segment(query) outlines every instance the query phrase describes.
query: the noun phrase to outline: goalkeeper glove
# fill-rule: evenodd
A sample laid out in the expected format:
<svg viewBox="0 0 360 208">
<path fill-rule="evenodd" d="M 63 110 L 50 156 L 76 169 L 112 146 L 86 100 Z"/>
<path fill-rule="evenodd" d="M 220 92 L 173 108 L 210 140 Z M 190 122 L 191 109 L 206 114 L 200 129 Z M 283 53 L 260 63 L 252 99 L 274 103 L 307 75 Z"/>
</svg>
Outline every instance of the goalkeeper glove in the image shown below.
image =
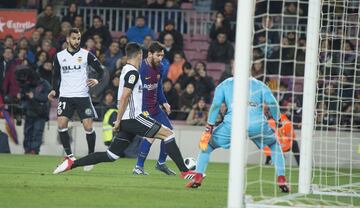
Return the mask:
<svg viewBox="0 0 360 208">
<path fill-rule="evenodd" d="M 203 151 L 207 150 L 208 146 L 208 143 L 211 137 L 213 128 L 213 125 L 207 124 L 205 128 L 205 130 L 202 135 L 200 139 L 199 146 L 199 148 Z"/>
</svg>

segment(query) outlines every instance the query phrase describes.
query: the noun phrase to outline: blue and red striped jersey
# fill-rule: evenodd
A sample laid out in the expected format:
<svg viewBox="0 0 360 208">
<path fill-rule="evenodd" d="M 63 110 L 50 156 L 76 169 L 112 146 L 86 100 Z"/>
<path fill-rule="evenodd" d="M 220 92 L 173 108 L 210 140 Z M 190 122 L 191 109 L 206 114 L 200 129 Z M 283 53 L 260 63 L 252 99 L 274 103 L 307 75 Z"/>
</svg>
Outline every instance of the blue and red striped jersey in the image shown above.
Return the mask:
<svg viewBox="0 0 360 208">
<path fill-rule="evenodd" d="M 155 68 L 152 67 L 150 63 L 149 64 L 145 58 L 142 62 L 141 66 L 139 71 L 143 86 L 143 103 L 142 107 L 143 111 L 147 111 L 151 114 L 155 114 L 160 110 L 159 105 L 160 105 L 167 102 L 166 98 L 165 98 L 162 86 L 163 74 L 164 68 L 162 64 L 161 64 Z"/>
</svg>

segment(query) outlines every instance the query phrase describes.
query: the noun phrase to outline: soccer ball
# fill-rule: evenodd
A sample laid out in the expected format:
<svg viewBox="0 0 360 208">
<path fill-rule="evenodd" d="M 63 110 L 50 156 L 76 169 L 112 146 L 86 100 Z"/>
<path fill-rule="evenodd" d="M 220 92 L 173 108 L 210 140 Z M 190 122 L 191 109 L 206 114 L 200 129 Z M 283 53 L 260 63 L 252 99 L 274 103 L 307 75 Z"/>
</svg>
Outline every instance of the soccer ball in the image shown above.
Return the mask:
<svg viewBox="0 0 360 208">
<path fill-rule="evenodd" d="M 187 158 L 186 159 L 185 157 L 184 162 L 186 166 L 189 170 L 195 170 L 196 168 L 196 160 L 194 158 L 190 157 Z"/>
</svg>

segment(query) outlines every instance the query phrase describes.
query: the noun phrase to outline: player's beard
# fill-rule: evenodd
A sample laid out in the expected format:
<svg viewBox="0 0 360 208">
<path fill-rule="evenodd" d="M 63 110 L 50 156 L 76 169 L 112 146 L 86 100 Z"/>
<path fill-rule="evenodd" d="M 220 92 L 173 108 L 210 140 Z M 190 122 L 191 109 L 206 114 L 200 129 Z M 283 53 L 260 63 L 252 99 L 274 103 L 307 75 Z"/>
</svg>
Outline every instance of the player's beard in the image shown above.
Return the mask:
<svg viewBox="0 0 360 208">
<path fill-rule="evenodd" d="M 77 51 L 79 49 L 80 45 L 79 43 L 77 46 L 74 45 L 69 42 L 69 46 L 73 49 L 71 50 Z"/>
<path fill-rule="evenodd" d="M 158 63 L 156 63 L 154 59 L 152 59 L 151 64 L 153 68 L 157 68 L 155 67 L 159 66 L 160 62 Z"/>
</svg>

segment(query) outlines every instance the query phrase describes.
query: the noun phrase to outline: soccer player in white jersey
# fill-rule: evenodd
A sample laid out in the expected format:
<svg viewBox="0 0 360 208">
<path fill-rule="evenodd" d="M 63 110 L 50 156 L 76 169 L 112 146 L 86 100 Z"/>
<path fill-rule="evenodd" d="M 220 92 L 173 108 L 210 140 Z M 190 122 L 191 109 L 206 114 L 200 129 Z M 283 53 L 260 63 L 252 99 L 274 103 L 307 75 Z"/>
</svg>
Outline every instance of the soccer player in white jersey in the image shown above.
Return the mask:
<svg viewBox="0 0 360 208">
<path fill-rule="evenodd" d="M 116 121 L 114 123 L 114 137 L 108 150 L 104 152 L 95 152 L 77 160 L 66 159 L 62 164 L 55 169 L 53 173 L 56 174 L 67 171 L 74 168 L 88 165 L 92 165 L 103 162 L 112 162 L 120 158 L 119 157 L 128 146 L 136 135 L 151 138 L 156 138 L 164 140 L 167 153 L 181 171 L 180 178 L 190 179 L 194 176 L 194 172 L 188 170 L 184 163 L 183 158 L 175 141 L 175 135 L 173 131 L 149 117 L 147 112 L 142 112 L 142 82 L 138 71 L 142 58 L 142 48 L 136 43 L 129 43 L 126 47 L 127 63 L 121 71 L 118 94 L 118 113 Z"/>
<path fill-rule="evenodd" d="M 75 160 L 70 147 L 70 139 L 68 131 L 68 122 L 73 116 L 75 110 L 81 119 L 81 120 L 86 133 L 86 138 L 88 145 L 88 150 L 89 154 L 94 152 L 96 136 L 93 127 L 93 118 L 97 117 L 96 112 L 93 106 L 88 92 L 90 87 L 97 85 L 99 81 L 96 79 L 88 79 L 88 66 L 90 66 L 96 70 L 98 77 L 102 77 L 103 69 L 100 63 L 95 56 L 88 51 L 80 48 L 81 35 L 78 28 L 71 28 L 66 39 L 68 46 L 67 48 L 57 53 L 54 59 L 54 64 L 52 90 L 48 95 L 49 100 L 53 100 L 58 97 L 58 102 L 59 100 L 57 111 L 58 131 L 67 159 Z M 83 169 L 87 171 L 91 170 L 94 166 L 87 166 Z"/>
</svg>

